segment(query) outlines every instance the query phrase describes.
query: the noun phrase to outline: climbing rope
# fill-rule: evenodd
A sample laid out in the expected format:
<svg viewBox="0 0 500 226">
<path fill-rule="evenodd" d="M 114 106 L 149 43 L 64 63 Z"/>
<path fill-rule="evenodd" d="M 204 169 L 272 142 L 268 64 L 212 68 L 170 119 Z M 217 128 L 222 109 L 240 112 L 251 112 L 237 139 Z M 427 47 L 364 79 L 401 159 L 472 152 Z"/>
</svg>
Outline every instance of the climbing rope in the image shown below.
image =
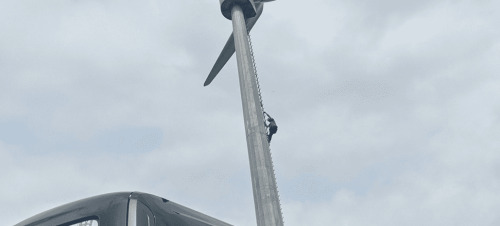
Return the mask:
<svg viewBox="0 0 500 226">
<path fill-rule="evenodd" d="M 249 44 L 251 57 L 256 81 L 259 98 L 260 103 L 264 121 L 264 125 L 266 125 L 266 119 L 268 116 L 264 109 L 264 108 L 260 86 L 256 65 L 254 57 L 253 47 L 252 44 L 250 34 L 251 33 L 247 32 L 248 36 L 248 40 Z M 282 218 L 284 224 L 284 219 L 282 211 L 280 198 L 277 184 L 276 175 L 274 169 L 274 164 L 272 159 L 272 155 L 270 145 L 269 148 L 273 172 L 274 180 L 276 184 L 276 189 L 278 193 L 277 195 L 278 195 L 279 210 L 283 219 Z M 266 129 L 266 134 L 269 135 L 269 133 Z"/>
<path fill-rule="evenodd" d="M 248 33 L 248 38 L 249 46 L 253 68 L 253 69 L 255 76 L 257 87 L 259 99 L 261 107 L 262 115 L 263 115 L 264 125 L 266 125 L 267 118 L 269 118 L 269 115 L 265 112 L 264 107 L 261 91 L 260 86 L 257 69 L 256 65 L 255 60 L 251 38 L 250 33 Z M 266 134 L 269 135 L 269 133 L 266 129 Z"/>
<path fill-rule="evenodd" d="M 251 58 L 252 60 L 253 68 L 256 80 L 258 92 L 260 104 L 261 106 L 262 113 L 264 117 L 264 119 L 266 118 L 264 114 L 264 108 L 261 91 L 260 89 L 260 85 L 259 81 L 258 76 L 256 65 L 254 57 L 253 46 L 252 47 L 251 37 L 249 33 L 248 34 L 248 39 L 250 50 Z"/>
</svg>

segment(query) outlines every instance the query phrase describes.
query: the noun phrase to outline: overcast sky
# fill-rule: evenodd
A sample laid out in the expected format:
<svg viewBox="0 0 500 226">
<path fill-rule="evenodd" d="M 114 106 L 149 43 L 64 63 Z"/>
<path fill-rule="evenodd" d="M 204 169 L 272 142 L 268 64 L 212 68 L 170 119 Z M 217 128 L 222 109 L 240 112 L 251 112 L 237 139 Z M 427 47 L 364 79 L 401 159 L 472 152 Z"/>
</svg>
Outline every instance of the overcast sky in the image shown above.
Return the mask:
<svg viewBox="0 0 500 226">
<path fill-rule="evenodd" d="M 409 225 L 500 225 L 500 1 L 422 0 L 401 1 L 329 0 L 280 0 L 265 4 L 264 13 L 251 33 L 266 111 L 274 117 L 279 127 L 271 146 L 284 216 L 286 225 L 392 226 Z M 221 15 L 218 0 L 175 1 L 171 0 L 80 0 L 16 1 L 0 0 L 0 217 L 3 225 L 12 225 L 43 211 L 73 201 L 99 194 L 122 191 L 141 191 L 166 198 L 232 224 L 244 226 L 256 225 L 236 64 L 234 57 L 208 87 L 202 87 L 205 79 L 232 30 L 231 22 Z"/>
</svg>

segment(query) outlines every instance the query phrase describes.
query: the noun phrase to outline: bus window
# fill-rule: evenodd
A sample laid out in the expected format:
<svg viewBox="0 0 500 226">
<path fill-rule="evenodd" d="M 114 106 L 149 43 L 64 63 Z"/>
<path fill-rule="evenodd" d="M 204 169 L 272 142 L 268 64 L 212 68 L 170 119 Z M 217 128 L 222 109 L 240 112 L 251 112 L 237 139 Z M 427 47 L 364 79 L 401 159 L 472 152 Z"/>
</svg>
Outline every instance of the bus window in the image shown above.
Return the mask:
<svg viewBox="0 0 500 226">
<path fill-rule="evenodd" d="M 155 225 L 155 221 L 154 216 L 147 206 L 145 205 L 141 202 L 134 198 L 130 198 L 128 210 L 128 226 L 153 226 Z"/>
<path fill-rule="evenodd" d="M 87 220 L 89 221 L 85 221 L 70 225 L 71 226 L 98 226 L 98 222 L 95 220 Z"/>
<path fill-rule="evenodd" d="M 152 213 L 146 205 L 139 201 L 138 203 L 137 216 L 137 226 L 151 226 L 155 225 L 154 222 L 154 218 Z"/>
</svg>

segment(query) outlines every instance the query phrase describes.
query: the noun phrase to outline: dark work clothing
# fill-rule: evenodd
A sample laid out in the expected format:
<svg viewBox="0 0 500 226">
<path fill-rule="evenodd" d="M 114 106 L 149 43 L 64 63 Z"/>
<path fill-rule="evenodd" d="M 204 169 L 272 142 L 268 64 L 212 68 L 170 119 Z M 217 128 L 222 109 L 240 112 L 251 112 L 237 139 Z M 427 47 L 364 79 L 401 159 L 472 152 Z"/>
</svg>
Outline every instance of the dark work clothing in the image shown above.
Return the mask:
<svg viewBox="0 0 500 226">
<path fill-rule="evenodd" d="M 268 142 L 270 142 L 272 138 L 273 134 L 275 134 L 276 133 L 278 128 L 274 120 L 275 119 L 270 118 L 269 120 L 268 118 L 269 124 L 268 123 L 269 132 L 267 138 L 268 136 Z"/>
</svg>

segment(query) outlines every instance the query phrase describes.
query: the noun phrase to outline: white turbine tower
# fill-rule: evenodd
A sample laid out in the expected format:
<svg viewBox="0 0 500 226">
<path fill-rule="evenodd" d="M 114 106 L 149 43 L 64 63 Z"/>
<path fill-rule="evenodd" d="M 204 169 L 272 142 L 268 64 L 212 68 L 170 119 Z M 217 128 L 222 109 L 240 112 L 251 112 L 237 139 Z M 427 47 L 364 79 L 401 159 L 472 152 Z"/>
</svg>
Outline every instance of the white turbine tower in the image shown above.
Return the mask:
<svg viewBox="0 0 500 226">
<path fill-rule="evenodd" d="M 204 85 L 208 86 L 232 55 L 236 52 L 240 87 L 248 152 L 249 158 L 253 192 L 255 209 L 258 226 L 280 226 L 284 225 L 280 204 L 275 175 L 265 125 L 262 102 L 258 83 L 256 75 L 256 70 L 250 43 L 249 32 L 262 13 L 264 3 L 270 0 L 220 0 L 222 14 L 228 19 L 232 20 L 233 28 L 233 32 L 211 71 Z"/>
</svg>

